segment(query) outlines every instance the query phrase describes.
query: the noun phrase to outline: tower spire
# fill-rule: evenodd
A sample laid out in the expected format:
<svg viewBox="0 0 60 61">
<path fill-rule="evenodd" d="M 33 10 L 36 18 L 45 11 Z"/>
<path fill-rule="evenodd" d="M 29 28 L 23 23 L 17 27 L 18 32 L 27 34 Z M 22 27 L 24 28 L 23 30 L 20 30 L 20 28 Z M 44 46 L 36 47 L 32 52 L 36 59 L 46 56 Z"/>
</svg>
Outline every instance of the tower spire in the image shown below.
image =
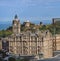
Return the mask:
<svg viewBox="0 0 60 61">
<path fill-rule="evenodd" d="M 17 13 L 14 18 L 17 19 L 18 19 Z"/>
</svg>

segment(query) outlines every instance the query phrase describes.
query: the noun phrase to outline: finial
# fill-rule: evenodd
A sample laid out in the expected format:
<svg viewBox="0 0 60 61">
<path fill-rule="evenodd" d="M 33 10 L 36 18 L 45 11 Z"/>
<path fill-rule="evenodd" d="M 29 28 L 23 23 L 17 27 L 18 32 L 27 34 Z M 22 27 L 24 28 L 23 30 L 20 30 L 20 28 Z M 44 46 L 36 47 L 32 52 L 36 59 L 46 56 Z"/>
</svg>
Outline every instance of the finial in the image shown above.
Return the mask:
<svg viewBox="0 0 60 61">
<path fill-rule="evenodd" d="M 18 18 L 17 13 L 14 18 L 17 19 Z"/>
</svg>

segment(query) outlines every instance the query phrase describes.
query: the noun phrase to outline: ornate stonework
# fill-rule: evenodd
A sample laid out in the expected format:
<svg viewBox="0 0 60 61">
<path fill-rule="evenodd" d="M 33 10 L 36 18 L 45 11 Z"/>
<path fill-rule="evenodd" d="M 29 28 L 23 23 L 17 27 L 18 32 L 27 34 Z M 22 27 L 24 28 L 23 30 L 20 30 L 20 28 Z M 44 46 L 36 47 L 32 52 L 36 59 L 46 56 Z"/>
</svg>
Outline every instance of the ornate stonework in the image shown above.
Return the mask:
<svg viewBox="0 0 60 61">
<path fill-rule="evenodd" d="M 58 36 L 57 35 L 55 40 L 55 36 L 54 38 L 51 33 L 47 30 L 42 32 L 42 31 L 37 30 L 33 33 L 29 31 L 23 32 L 20 31 L 20 26 L 21 28 L 19 20 L 16 15 L 15 18 L 14 18 L 12 26 L 13 26 L 13 34 L 5 38 L 2 38 L 0 41 L 1 44 L 0 45 L 3 47 L 0 47 L 0 48 L 4 47 L 2 45 L 2 39 L 4 41 L 8 41 L 8 48 L 6 49 L 8 49 L 10 53 L 21 55 L 43 55 L 44 58 L 48 58 L 53 56 L 53 54 L 52 54 L 55 48 L 55 46 L 57 50 L 60 50 L 59 45 L 60 47 L 60 37 Z M 55 42 L 56 39 L 56 43 Z M 54 45 L 56 44 L 56 46 Z"/>
</svg>

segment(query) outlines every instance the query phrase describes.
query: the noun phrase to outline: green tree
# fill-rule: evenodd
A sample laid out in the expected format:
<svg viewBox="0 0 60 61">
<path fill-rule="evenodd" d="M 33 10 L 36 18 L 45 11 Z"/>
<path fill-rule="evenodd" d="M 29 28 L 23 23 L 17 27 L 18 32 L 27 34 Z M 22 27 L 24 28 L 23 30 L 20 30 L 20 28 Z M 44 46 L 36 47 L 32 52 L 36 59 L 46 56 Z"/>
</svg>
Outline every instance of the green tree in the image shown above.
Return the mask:
<svg viewBox="0 0 60 61">
<path fill-rule="evenodd" d="M 6 51 L 2 50 L 0 50 L 0 54 L 2 54 L 2 58 L 4 58 L 8 55 L 6 55 Z"/>
<path fill-rule="evenodd" d="M 4 61 L 3 60 L 0 56 L 0 61 Z"/>
<path fill-rule="evenodd" d="M 13 57 L 11 57 L 7 59 L 9 60 L 7 61 L 15 61 L 17 60 Z"/>
<path fill-rule="evenodd" d="M 0 37 L 4 37 L 8 36 L 12 34 L 12 31 L 8 30 L 1 30 L 0 33 Z"/>
</svg>

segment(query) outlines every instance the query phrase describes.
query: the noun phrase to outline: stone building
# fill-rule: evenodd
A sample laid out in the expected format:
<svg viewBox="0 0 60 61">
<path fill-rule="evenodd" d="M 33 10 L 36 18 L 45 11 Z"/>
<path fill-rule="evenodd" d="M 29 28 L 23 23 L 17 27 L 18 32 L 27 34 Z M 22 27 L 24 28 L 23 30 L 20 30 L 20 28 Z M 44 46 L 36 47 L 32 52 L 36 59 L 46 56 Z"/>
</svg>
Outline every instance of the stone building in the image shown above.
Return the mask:
<svg viewBox="0 0 60 61">
<path fill-rule="evenodd" d="M 60 50 L 60 35 L 58 34 L 55 35 L 56 44 L 55 42 L 56 46 L 56 50 Z"/>
<path fill-rule="evenodd" d="M 0 37 L 0 49 L 2 49 L 2 41 Z"/>
<path fill-rule="evenodd" d="M 26 27 L 30 27 L 30 23 L 28 19 L 27 21 L 24 22 L 24 26 Z"/>
<path fill-rule="evenodd" d="M 54 56 L 52 54 L 54 50 L 53 50 L 56 46 L 55 46 L 55 38 L 53 38 L 52 34 L 47 30 L 46 31 L 39 31 L 39 30 L 37 30 L 33 33 L 31 31 L 21 32 L 20 29 L 21 26 L 20 26 L 20 22 L 16 14 L 15 18 L 14 19 L 12 24 L 12 27 L 13 27 L 13 34 L 5 38 L 2 38 L 1 41 L 6 41 L 5 46 L 7 45 L 7 47 L 4 48 L 9 51 L 10 53 L 17 54 L 17 55 L 27 55 L 28 56 L 28 55 L 35 55 L 35 56 L 38 56 L 39 55 L 41 57 L 41 56 L 45 58 L 48 58 Z M 60 46 L 60 44 L 57 44 L 57 49 L 59 49 L 58 46 Z M 54 43 L 53 43 L 53 40 L 54 40 Z M 3 48 L 4 46 L 1 47 Z M 54 47 L 53 47 L 54 44 Z M 60 39 L 59 40 L 60 41 Z M 58 40 L 58 39 L 57 39 Z M 58 41 L 57 41 L 58 42 Z"/>
<path fill-rule="evenodd" d="M 4 38 L 5 41 L 9 41 L 9 48 L 7 50 L 9 49 L 9 52 L 14 54 L 18 54 L 18 55 L 37 55 L 37 56 L 42 54 L 44 58 L 48 58 L 52 56 L 52 40 L 50 39 L 51 36 L 48 36 L 48 33 L 47 36 L 46 36 L 45 32 L 44 33 L 42 33 L 39 31 L 35 33 L 32 33 L 28 31 L 27 32 L 24 32 L 19 34 L 13 34 L 6 38 Z M 44 34 L 45 34 L 45 35 Z M 43 36 L 44 35 L 44 36 Z M 48 38 L 47 38 L 48 37 Z"/>
</svg>

